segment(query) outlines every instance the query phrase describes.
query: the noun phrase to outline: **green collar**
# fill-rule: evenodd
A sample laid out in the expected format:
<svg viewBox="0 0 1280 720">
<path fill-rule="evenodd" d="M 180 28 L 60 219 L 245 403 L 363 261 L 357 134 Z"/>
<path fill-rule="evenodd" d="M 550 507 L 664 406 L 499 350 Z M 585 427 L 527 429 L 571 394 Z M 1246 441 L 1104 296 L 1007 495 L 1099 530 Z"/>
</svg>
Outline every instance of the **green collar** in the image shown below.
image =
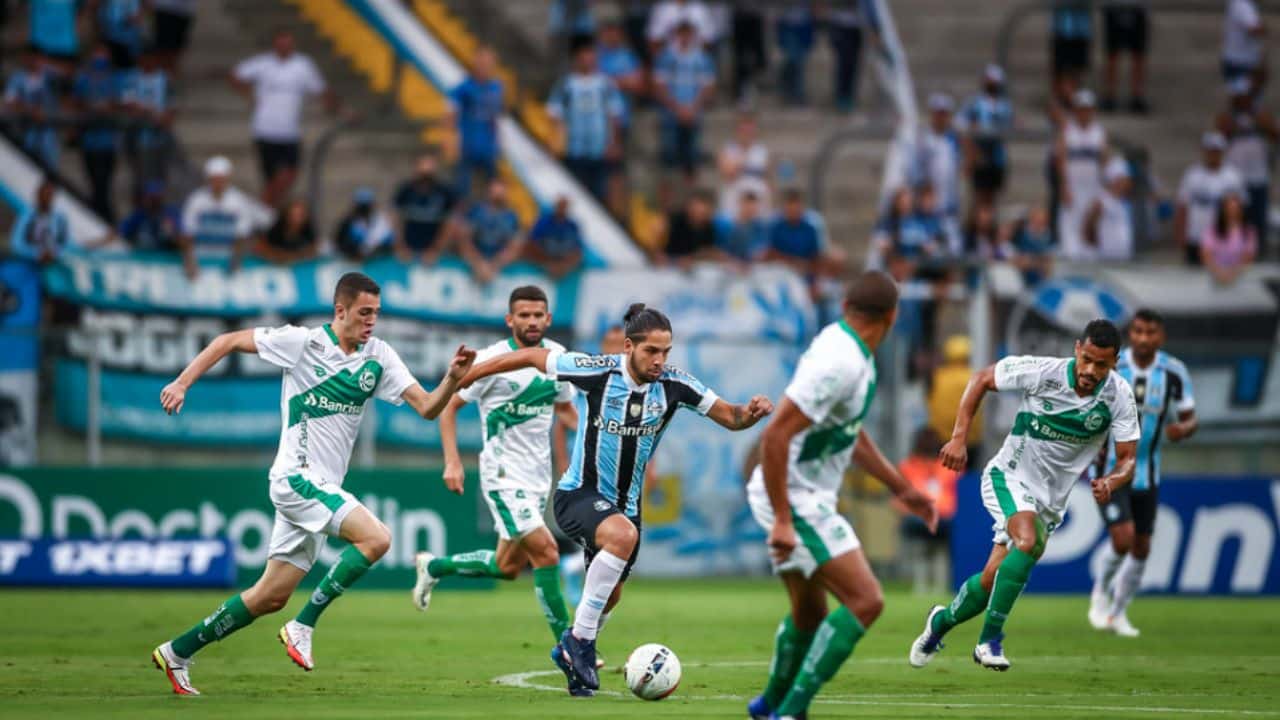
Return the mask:
<svg viewBox="0 0 1280 720">
<path fill-rule="evenodd" d="M 508 345 L 511 350 L 514 351 L 521 349 L 513 337 L 509 337 L 507 340 Z M 545 337 L 538 342 L 537 347 L 545 347 Z"/>
<path fill-rule="evenodd" d="M 1074 392 L 1076 389 L 1076 377 L 1075 368 L 1076 362 L 1073 357 L 1068 363 L 1067 368 L 1067 378 L 1070 389 Z M 1104 380 L 1096 385 L 1091 395 L 1095 396 L 1099 394 L 1102 388 L 1106 383 L 1105 377 Z"/>
<path fill-rule="evenodd" d="M 336 347 L 341 351 L 343 351 L 338 338 L 332 329 L 330 323 L 325 323 L 323 328 L 328 336 Z M 363 344 L 357 344 L 354 352 L 358 352 L 363 349 Z"/>
<path fill-rule="evenodd" d="M 856 343 L 866 358 L 871 359 L 873 354 L 865 343 L 843 317 L 838 324 L 844 332 L 846 332 Z"/>
</svg>

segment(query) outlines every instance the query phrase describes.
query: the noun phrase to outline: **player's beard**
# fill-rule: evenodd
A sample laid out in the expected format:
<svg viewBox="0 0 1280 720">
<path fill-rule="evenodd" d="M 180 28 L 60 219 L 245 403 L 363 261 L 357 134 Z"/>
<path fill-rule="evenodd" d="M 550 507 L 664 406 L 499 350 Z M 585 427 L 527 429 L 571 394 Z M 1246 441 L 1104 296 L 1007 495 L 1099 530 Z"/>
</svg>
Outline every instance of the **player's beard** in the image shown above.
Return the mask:
<svg viewBox="0 0 1280 720">
<path fill-rule="evenodd" d="M 536 330 L 536 337 L 532 337 L 528 330 L 523 331 L 517 330 L 515 334 L 517 340 L 522 347 L 534 347 L 538 345 L 545 335 L 542 329 Z"/>
<path fill-rule="evenodd" d="M 646 369 L 637 365 L 632 355 L 628 355 L 627 360 L 632 376 L 641 380 L 646 383 L 656 381 L 661 373 L 660 369 L 656 375 L 650 375 Z"/>
</svg>

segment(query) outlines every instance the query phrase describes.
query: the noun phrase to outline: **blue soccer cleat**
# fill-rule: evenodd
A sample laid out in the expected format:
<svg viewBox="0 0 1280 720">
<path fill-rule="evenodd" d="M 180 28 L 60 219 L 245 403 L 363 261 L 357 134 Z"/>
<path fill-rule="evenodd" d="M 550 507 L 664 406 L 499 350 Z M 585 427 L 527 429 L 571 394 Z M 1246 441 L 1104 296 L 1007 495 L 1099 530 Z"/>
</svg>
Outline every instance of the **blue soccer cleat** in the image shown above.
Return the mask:
<svg viewBox="0 0 1280 720">
<path fill-rule="evenodd" d="M 585 687 L 594 690 L 600 689 L 596 663 L 597 659 L 594 640 L 583 640 L 575 637 L 572 633 L 572 629 L 568 629 L 561 636 L 560 646 L 572 672 Z"/>
<path fill-rule="evenodd" d="M 1011 662 L 1004 656 L 1002 645 L 1003 633 L 986 643 L 981 643 L 976 646 L 973 655 L 974 662 L 985 668 L 1001 672 L 1006 671 L 1010 668 Z"/>
<path fill-rule="evenodd" d="M 571 696 L 576 697 L 593 697 L 595 693 L 592 689 L 586 687 L 580 682 L 567 659 L 561 646 L 558 643 L 551 651 L 551 658 L 558 668 L 565 673 L 568 684 L 568 691 Z"/>
<path fill-rule="evenodd" d="M 752 720 L 768 720 L 774 711 L 765 700 L 764 695 L 756 697 L 749 702 L 747 706 L 748 717 Z"/>
</svg>

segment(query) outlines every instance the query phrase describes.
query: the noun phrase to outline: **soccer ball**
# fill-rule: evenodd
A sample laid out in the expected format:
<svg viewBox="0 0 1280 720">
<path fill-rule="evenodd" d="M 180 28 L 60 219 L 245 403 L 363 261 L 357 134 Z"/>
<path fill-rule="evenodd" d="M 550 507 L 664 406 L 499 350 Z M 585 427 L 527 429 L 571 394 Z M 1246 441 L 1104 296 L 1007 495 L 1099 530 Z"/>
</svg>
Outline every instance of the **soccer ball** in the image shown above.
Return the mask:
<svg viewBox="0 0 1280 720">
<path fill-rule="evenodd" d="M 680 661 L 673 651 L 661 644 L 649 643 L 638 647 L 631 653 L 624 666 L 624 677 L 629 688 L 639 698 L 652 701 L 661 700 L 672 694 L 678 687 L 682 674 Z"/>
</svg>

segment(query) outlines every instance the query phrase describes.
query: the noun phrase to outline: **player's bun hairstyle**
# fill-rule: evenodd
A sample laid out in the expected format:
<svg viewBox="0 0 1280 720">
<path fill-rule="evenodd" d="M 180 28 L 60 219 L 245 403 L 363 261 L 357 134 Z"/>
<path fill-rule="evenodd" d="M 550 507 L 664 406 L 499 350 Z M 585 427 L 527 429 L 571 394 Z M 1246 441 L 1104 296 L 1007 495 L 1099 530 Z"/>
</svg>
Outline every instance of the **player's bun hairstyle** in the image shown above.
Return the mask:
<svg viewBox="0 0 1280 720">
<path fill-rule="evenodd" d="M 1087 324 L 1080 339 L 1081 343 L 1088 342 L 1099 348 L 1114 348 L 1118 350 L 1121 344 L 1121 336 L 1117 327 L 1108 320 L 1099 318 L 1092 321 Z"/>
<path fill-rule="evenodd" d="M 872 270 L 861 273 L 849 287 L 845 296 L 844 304 L 847 311 L 876 321 L 886 319 L 897 307 L 899 295 L 898 287 L 890 275 L 881 271 Z"/>
<path fill-rule="evenodd" d="M 641 341 L 652 331 L 659 330 L 672 331 L 672 327 L 668 318 L 661 312 L 655 309 L 647 308 L 643 302 L 631 304 L 623 318 L 623 329 L 626 337 L 635 342 Z"/>
<path fill-rule="evenodd" d="M 531 301 L 540 302 L 549 305 L 548 297 L 545 292 L 539 287 L 531 285 L 516 287 L 510 294 L 508 306 L 509 312 L 513 311 L 515 303 L 519 301 Z"/>
<path fill-rule="evenodd" d="M 375 295 L 380 295 L 380 286 L 368 276 L 359 272 L 348 272 L 339 279 L 334 292 L 334 305 L 349 305 L 362 293 L 369 293 Z"/>
<path fill-rule="evenodd" d="M 1163 315 L 1156 310 L 1148 307 L 1144 307 L 1137 310 L 1132 317 L 1132 321 L 1141 321 L 1154 324 L 1163 327 L 1165 323 Z"/>
</svg>

